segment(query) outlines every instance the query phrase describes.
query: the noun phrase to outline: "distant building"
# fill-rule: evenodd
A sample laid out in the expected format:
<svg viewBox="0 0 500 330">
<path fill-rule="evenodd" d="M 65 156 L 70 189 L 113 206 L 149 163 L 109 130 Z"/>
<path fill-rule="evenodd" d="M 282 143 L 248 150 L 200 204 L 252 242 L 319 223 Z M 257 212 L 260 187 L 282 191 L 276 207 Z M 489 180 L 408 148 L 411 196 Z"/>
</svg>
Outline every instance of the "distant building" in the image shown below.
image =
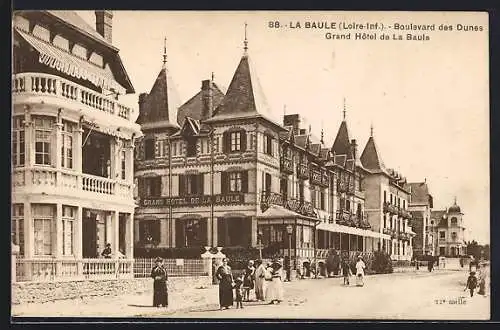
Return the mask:
<svg viewBox="0 0 500 330">
<path fill-rule="evenodd" d="M 411 214 L 408 209 L 410 198 L 410 193 L 406 187 L 406 178 L 395 170 L 386 168 L 375 142 L 372 129 L 370 136 L 361 156 L 361 164 L 368 172 L 363 181 L 363 185 L 366 197 L 365 208 L 368 220 L 373 229 L 388 236 L 390 238 L 382 240 L 382 244 L 381 248 L 389 254 L 393 260 L 411 260 L 413 253 L 412 243 L 415 234 L 412 230 L 411 223 Z"/>
<path fill-rule="evenodd" d="M 117 257 L 120 249 L 129 258 L 133 258 L 133 217 L 135 205 L 133 197 L 133 164 L 134 138 L 140 135 L 140 126 L 134 123 L 132 109 L 119 102 L 119 95 L 135 92 L 116 48 L 112 44 L 112 11 L 96 11 L 96 29 L 90 26 L 73 11 L 16 11 L 14 15 L 13 39 L 12 112 L 12 231 L 14 243 L 20 246 L 22 256 L 27 259 L 66 261 L 65 275 L 76 274 L 77 260 L 99 257 L 107 242 L 111 244 L 112 255 Z M 62 270 L 58 268 L 58 276 Z"/>
<path fill-rule="evenodd" d="M 431 212 L 431 221 L 430 225 L 432 231 L 437 238 L 436 250 L 434 251 L 435 255 L 454 257 L 466 254 L 466 246 L 464 234 L 465 234 L 465 227 L 463 221 L 463 214 L 455 199 L 454 204 L 446 210 L 437 210 Z"/>
<path fill-rule="evenodd" d="M 407 188 L 411 193 L 411 199 L 409 205 L 409 209 L 412 215 L 412 221 L 411 221 L 413 230 L 416 234 L 413 241 L 413 250 L 415 256 L 420 256 L 428 254 L 434 255 L 437 240 L 430 226 L 431 213 L 433 206 L 433 198 L 429 191 L 429 189 L 426 181 L 422 182 L 408 183 Z"/>
</svg>

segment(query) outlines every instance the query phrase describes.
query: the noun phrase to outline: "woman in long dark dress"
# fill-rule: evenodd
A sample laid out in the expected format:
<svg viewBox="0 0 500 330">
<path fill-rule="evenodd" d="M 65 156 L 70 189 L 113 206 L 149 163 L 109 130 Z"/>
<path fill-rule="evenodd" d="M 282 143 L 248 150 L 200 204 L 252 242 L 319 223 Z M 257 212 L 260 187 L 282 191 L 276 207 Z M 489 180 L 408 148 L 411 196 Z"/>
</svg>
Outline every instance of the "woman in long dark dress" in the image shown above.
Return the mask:
<svg viewBox="0 0 500 330">
<path fill-rule="evenodd" d="M 163 261 L 160 257 L 155 260 L 155 265 L 152 269 L 151 276 L 154 280 L 153 289 L 154 289 L 153 300 L 153 306 L 158 307 L 162 306 L 164 307 L 168 307 L 168 296 L 167 285 L 168 277 L 167 272 L 163 265 Z"/>
<path fill-rule="evenodd" d="M 216 276 L 219 281 L 219 294 L 220 310 L 230 308 L 233 304 L 233 279 L 232 272 L 230 266 L 228 266 L 228 262 L 226 258 L 222 260 L 223 264 L 217 269 Z"/>
</svg>

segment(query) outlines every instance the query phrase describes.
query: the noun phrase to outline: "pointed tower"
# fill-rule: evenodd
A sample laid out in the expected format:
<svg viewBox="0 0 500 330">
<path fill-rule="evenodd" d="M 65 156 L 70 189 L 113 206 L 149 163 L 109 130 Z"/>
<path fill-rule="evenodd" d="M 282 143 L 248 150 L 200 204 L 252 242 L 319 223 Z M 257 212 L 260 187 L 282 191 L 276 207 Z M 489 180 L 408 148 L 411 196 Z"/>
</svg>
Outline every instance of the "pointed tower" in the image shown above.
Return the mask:
<svg viewBox="0 0 500 330">
<path fill-rule="evenodd" d="M 163 62 L 162 67 L 153 85 L 149 94 L 143 92 L 139 97 L 139 115 L 136 122 L 141 125 L 142 130 L 155 129 L 159 129 L 174 130 L 179 128 L 177 121 L 177 113 L 178 109 L 181 104 L 179 95 L 167 68 L 166 37 L 164 43 Z"/>
<path fill-rule="evenodd" d="M 259 82 L 258 77 L 251 62 L 248 52 L 248 42 L 246 32 L 246 23 L 245 28 L 244 51 L 224 98 L 221 103 L 214 112 L 214 116 L 207 121 L 216 121 L 235 118 L 243 118 L 262 117 L 275 124 L 279 125 L 277 120 L 273 117 Z"/>
<path fill-rule="evenodd" d="M 351 144 L 349 137 L 347 125 L 346 120 L 346 111 L 345 100 L 344 98 L 343 117 L 343 121 L 342 121 L 335 139 L 332 147 L 331 151 L 337 155 L 346 155 L 348 159 L 353 159 Z"/>
<path fill-rule="evenodd" d="M 373 125 L 370 132 L 370 136 L 360 158 L 362 166 L 370 171 L 381 172 L 386 172 L 385 166 L 382 160 L 374 139 L 373 132 Z"/>
</svg>

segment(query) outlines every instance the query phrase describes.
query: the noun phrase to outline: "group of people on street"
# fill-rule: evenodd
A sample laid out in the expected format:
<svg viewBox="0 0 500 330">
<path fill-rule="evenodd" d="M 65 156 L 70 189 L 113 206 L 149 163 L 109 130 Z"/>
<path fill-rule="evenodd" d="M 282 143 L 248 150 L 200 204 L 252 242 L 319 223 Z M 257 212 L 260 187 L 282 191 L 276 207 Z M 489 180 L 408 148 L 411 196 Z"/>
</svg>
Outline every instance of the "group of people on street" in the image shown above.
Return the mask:
<svg viewBox="0 0 500 330">
<path fill-rule="evenodd" d="M 476 260 L 472 256 L 469 266 L 469 274 L 464 291 L 469 290 L 470 296 L 472 298 L 477 288 L 477 294 L 487 297 L 486 288 L 487 281 L 489 277 L 488 276 L 488 264 L 485 263 L 481 264 Z"/>
<path fill-rule="evenodd" d="M 366 266 L 362 258 L 362 256 L 358 256 L 358 258 L 355 266 L 356 270 L 356 286 L 364 286 L 364 278 Z M 349 263 L 349 259 L 346 257 L 344 257 L 341 262 L 341 267 L 343 278 L 343 284 L 347 286 L 351 285 L 350 284 L 350 278 L 353 274 Z"/>
<path fill-rule="evenodd" d="M 285 277 L 282 263 L 278 259 L 274 259 L 265 265 L 261 260 L 249 261 L 247 266 L 243 273 L 235 279 L 231 268 L 228 264 L 228 258 L 222 259 L 222 265 L 217 268 L 216 277 L 219 282 L 219 302 L 221 310 L 231 308 L 236 301 L 236 308 L 243 308 L 242 301 L 250 301 L 251 290 L 255 290 L 255 297 L 257 301 L 269 301 L 270 304 L 280 303 L 283 299 L 283 281 Z"/>
</svg>

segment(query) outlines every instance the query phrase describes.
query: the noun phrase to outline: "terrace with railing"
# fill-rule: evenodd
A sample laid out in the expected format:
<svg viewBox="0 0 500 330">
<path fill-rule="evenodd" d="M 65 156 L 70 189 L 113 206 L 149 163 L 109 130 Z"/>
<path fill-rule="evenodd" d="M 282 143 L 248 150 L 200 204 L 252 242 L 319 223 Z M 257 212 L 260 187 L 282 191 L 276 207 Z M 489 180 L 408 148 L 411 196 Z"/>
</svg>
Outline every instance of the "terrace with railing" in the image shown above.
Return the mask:
<svg viewBox="0 0 500 330">
<path fill-rule="evenodd" d="M 43 166 L 37 166 L 33 167 L 13 168 L 12 183 L 14 189 L 26 189 L 35 194 L 39 189 L 46 193 L 51 192 L 47 190 L 53 189 L 53 193 L 59 193 L 63 192 L 68 194 L 86 192 L 91 196 L 95 196 L 95 194 L 113 196 L 128 199 L 133 197 L 133 187 L 132 183 L 120 180 L 114 180 L 106 178 L 64 169 L 59 169 Z"/>
<path fill-rule="evenodd" d="M 146 259 L 36 259 L 16 259 L 16 282 L 46 282 L 63 281 L 86 280 L 105 280 L 120 279 L 143 278 L 149 278 L 151 274 L 151 270 L 155 263 L 155 259 L 150 258 Z M 191 276 L 209 276 L 209 271 L 206 261 L 202 259 L 165 259 L 164 263 L 168 276 L 172 277 Z"/>
<path fill-rule="evenodd" d="M 82 107 L 86 107 L 93 111 L 99 111 L 125 119 L 130 121 L 132 109 L 120 103 L 112 97 L 100 93 L 80 85 L 58 76 L 41 73 L 19 73 L 12 76 L 12 90 L 13 96 L 22 95 L 48 96 L 75 103 L 75 108 Z"/>
</svg>

